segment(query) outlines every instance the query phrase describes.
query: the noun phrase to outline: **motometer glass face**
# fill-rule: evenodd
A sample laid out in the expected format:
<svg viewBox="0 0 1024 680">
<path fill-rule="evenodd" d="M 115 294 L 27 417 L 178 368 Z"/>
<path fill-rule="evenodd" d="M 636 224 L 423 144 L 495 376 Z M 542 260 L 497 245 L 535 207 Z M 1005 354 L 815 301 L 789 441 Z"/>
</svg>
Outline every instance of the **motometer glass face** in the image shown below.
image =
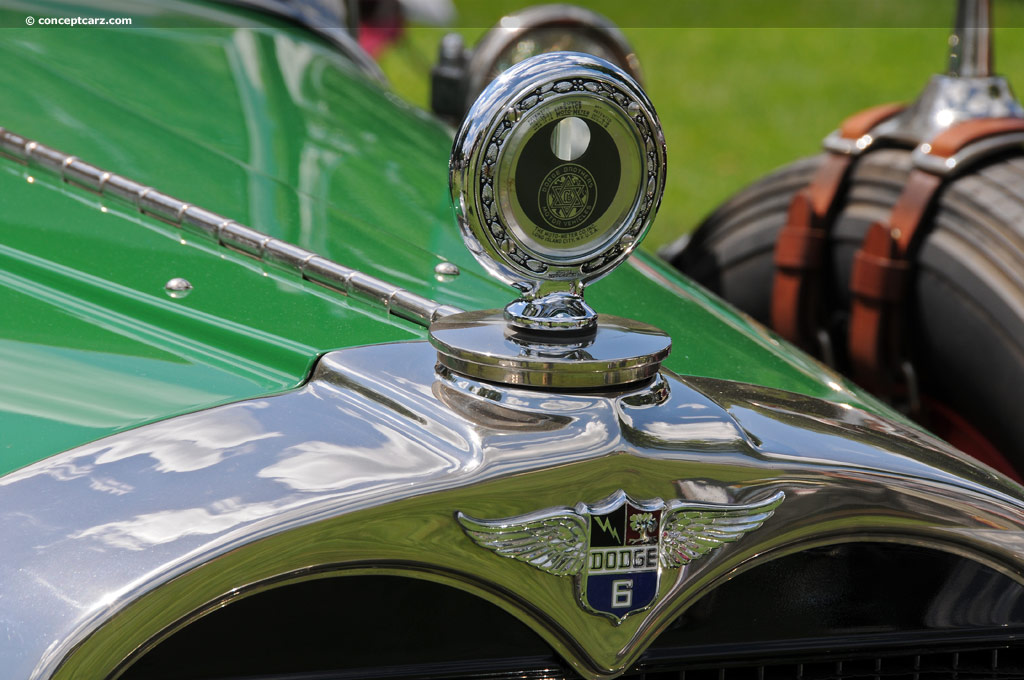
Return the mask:
<svg viewBox="0 0 1024 680">
<path fill-rule="evenodd" d="M 574 94 L 562 98 L 554 105 L 528 111 L 517 128 L 508 136 L 505 149 L 506 163 L 498 165 L 494 183 L 496 191 L 496 210 L 513 232 L 532 250 L 545 252 L 559 262 L 579 261 L 607 246 L 625 219 L 643 187 L 639 180 L 644 167 L 641 141 L 632 123 L 623 112 L 610 108 L 600 99 L 588 94 Z"/>
</svg>

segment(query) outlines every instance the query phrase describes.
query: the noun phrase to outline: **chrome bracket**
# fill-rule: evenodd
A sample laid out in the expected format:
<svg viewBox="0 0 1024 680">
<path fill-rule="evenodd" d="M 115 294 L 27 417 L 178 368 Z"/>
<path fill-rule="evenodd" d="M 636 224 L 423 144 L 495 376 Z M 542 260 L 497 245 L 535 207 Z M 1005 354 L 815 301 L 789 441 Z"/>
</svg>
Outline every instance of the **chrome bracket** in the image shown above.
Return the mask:
<svg viewBox="0 0 1024 680">
<path fill-rule="evenodd" d="M 854 140 L 842 138 L 836 130 L 823 141 L 824 148 L 830 152 L 848 155 L 859 155 L 878 142 L 883 141 L 907 147 L 916 147 L 929 142 L 942 132 L 966 120 L 993 118 L 1024 118 L 1024 109 L 1006 79 L 992 72 L 992 54 L 989 0 L 959 0 L 955 27 L 949 39 L 949 69 L 947 74 L 934 75 L 912 104 L 901 113 L 881 123 L 868 134 Z M 924 161 L 930 172 L 932 167 L 941 172 L 937 165 L 927 165 L 932 161 Z"/>
</svg>

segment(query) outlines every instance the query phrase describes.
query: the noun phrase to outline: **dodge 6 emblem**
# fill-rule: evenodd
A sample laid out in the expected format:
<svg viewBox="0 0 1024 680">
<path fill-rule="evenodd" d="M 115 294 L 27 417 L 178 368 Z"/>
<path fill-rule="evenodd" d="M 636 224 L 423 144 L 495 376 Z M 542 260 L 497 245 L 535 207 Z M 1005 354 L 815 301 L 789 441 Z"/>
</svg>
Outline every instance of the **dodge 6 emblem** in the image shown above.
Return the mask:
<svg viewBox="0 0 1024 680">
<path fill-rule="evenodd" d="M 629 615 L 650 607 L 657 599 L 662 571 L 682 566 L 707 554 L 724 543 L 735 541 L 761 526 L 786 497 L 781 490 L 765 500 L 754 503 L 730 505 L 656 499 L 638 501 L 619 490 L 604 500 L 592 505 L 580 503 L 573 508 L 554 508 L 502 519 L 477 519 L 458 512 L 456 518 L 470 538 L 479 545 L 505 557 L 517 559 L 553 575 L 575 577 L 580 605 L 593 613 L 607 616 L 619 622 Z"/>
</svg>

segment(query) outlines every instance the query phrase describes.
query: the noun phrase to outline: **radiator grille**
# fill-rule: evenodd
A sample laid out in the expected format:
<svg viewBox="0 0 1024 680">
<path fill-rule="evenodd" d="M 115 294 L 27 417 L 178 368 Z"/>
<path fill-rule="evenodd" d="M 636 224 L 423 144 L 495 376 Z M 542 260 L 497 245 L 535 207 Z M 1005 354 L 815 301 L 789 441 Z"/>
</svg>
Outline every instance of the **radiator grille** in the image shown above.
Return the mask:
<svg viewBox="0 0 1024 680">
<path fill-rule="evenodd" d="M 862 654 L 848 654 L 841 658 L 823 658 L 813 661 L 772 661 L 748 665 L 707 664 L 702 667 L 666 668 L 669 664 L 643 666 L 623 676 L 629 680 L 989 680 L 1001 678 L 1024 678 L 1024 645 L 1017 644 L 952 650 L 887 654 L 875 656 L 866 651 Z"/>
<path fill-rule="evenodd" d="M 674 663 L 670 660 L 643 663 L 621 676 L 622 680 L 991 680 L 1024 678 L 1024 642 L 1001 642 L 939 651 L 915 650 L 888 651 L 874 654 L 869 650 L 831 655 L 819 652 L 790 659 L 764 659 L 757 663 L 710 662 L 698 664 L 690 662 Z M 444 663 L 390 667 L 323 673 L 263 676 L 246 676 L 243 680 L 351 680 L 370 677 L 397 680 L 438 680 L 442 679 L 481 680 L 578 680 L 579 676 L 553 659 L 536 657 L 525 657 L 517 659 L 498 659 L 485 663 Z"/>
</svg>

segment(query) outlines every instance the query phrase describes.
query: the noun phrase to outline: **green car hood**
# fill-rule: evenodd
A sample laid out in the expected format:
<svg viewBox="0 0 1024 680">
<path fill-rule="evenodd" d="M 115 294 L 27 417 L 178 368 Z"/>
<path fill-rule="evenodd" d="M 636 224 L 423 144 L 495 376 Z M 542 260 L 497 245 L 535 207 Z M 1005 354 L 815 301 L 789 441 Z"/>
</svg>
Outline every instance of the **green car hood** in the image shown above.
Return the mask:
<svg viewBox="0 0 1024 680">
<path fill-rule="evenodd" d="M 504 306 L 514 291 L 486 276 L 463 245 L 451 212 L 446 178 L 453 131 L 384 90 L 319 38 L 270 17 L 203 3 L 133 4 L 131 29 L 39 27 L 6 30 L 0 49 L 1 127 L 442 303 L 469 309 Z M 0 309 L 4 309 L 0 351 L 0 473 L 126 428 L 190 411 L 294 388 L 304 382 L 318 356 L 334 348 L 426 338 L 427 330 L 214 243 L 186 237 L 172 225 L 64 181 L 57 174 L 0 157 Z M 759 384 L 878 409 L 878 405 L 726 305 L 643 254 L 594 286 L 587 300 L 601 312 L 636 318 L 661 327 L 672 335 L 674 348 L 664 366 L 676 372 Z M 86 8 L 32 4 L 36 16 L 90 15 Z M 184 277 L 194 285 L 187 297 L 172 297 L 163 290 L 168 279 Z M 442 260 L 455 261 L 463 274 L 448 281 L 435 278 L 434 267 Z M 0 13 L 0 26 L 23 24 L 26 9 Z"/>
</svg>

